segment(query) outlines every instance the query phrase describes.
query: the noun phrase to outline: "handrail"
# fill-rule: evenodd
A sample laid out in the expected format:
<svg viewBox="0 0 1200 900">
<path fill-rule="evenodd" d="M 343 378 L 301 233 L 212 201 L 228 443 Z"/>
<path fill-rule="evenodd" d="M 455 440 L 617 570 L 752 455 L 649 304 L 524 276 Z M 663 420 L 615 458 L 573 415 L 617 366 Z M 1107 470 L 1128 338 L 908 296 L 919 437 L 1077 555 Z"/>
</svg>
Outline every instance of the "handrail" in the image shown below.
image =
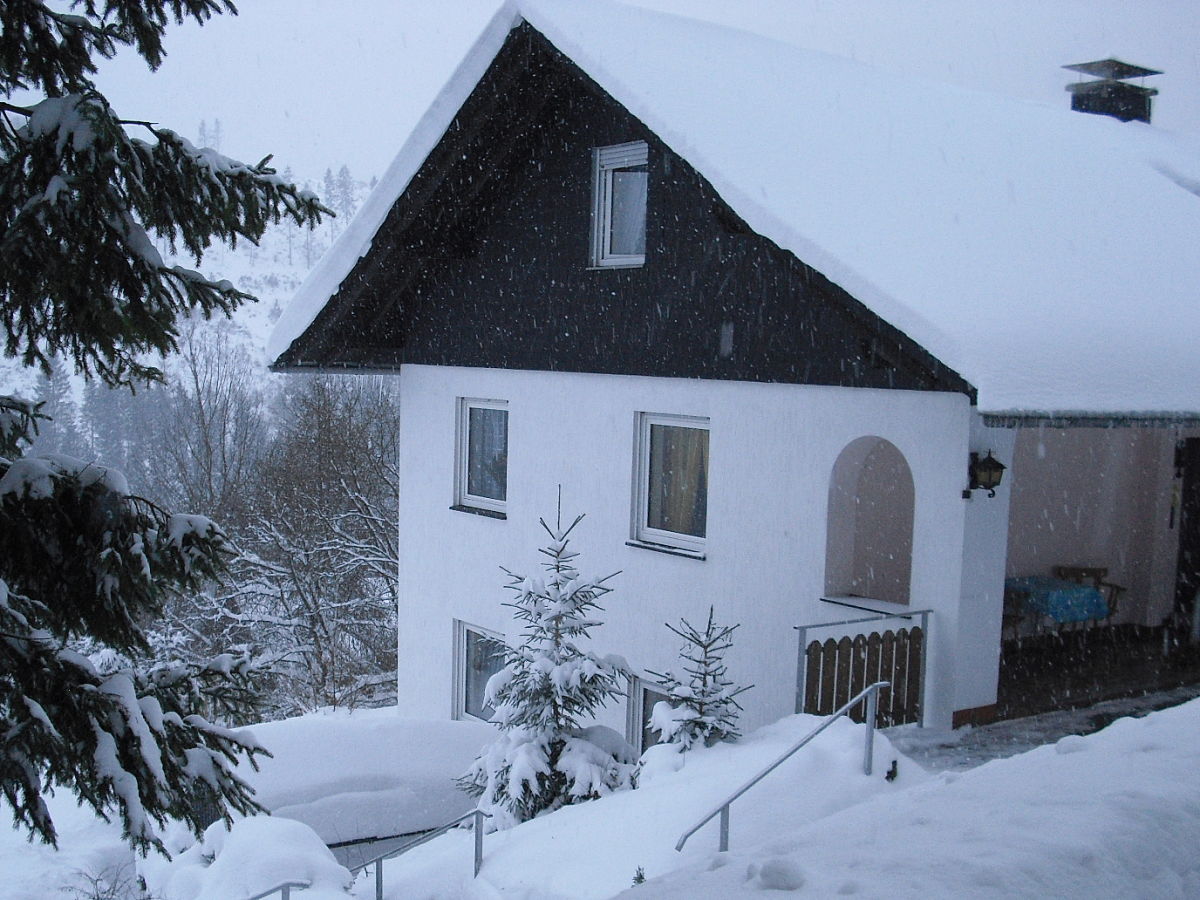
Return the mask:
<svg viewBox="0 0 1200 900">
<path fill-rule="evenodd" d="M 351 875 L 356 875 L 369 866 L 375 865 L 376 900 L 383 900 L 383 860 L 398 856 L 445 833 L 467 819 L 474 817 L 475 852 L 474 857 L 474 876 L 478 876 L 482 862 L 483 818 L 490 818 L 491 814 L 476 808 L 437 828 L 423 834 L 412 841 L 363 862 L 356 866 L 350 868 Z M 304 889 L 311 886 L 311 882 L 288 881 L 245 900 L 262 900 L 278 892 L 282 893 L 279 900 L 290 900 L 292 887 Z"/>
<path fill-rule="evenodd" d="M 865 612 L 873 612 L 878 616 L 889 619 L 910 619 L 915 618 L 924 612 L 932 612 L 932 610 L 906 610 L 902 612 L 889 612 L 885 610 L 878 610 L 871 606 L 860 606 L 856 604 L 849 604 L 844 600 L 835 600 L 829 596 L 818 596 L 817 600 L 825 604 L 831 604 L 835 606 L 844 606 L 849 610 L 861 610 Z M 827 623 L 825 624 L 840 625 L 847 624 L 840 622 Z M 818 625 L 809 625 L 809 628 L 818 628 Z M 868 619 L 857 619 L 861 622 Z"/>
<path fill-rule="evenodd" d="M 290 900 L 292 887 L 305 889 L 311 886 L 311 882 L 289 881 L 280 884 L 264 892 L 257 894 L 252 897 L 246 898 L 246 900 L 261 900 L 279 892 L 281 900 Z"/>
<path fill-rule="evenodd" d="M 474 818 L 474 876 L 477 877 L 482 866 L 483 818 L 490 818 L 491 814 L 476 808 L 437 828 L 423 834 L 412 841 L 365 861 L 350 869 L 351 873 L 356 875 L 369 866 L 375 865 L 376 900 L 383 900 L 383 864 L 384 860 L 398 856 L 447 832 L 469 818 Z"/>
<path fill-rule="evenodd" d="M 769 765 L 744 784 L 693 826 L 682 834 L 675 846 L 677 852 L 682 851 L 686 842 L 693 834 L 719 814 L 721 818 L 720 827 L 719 850 L 724 853 L 729 847 L 729 810 L 732 803 L 831 725 L 865 697 L 867 701 L 866 734 L 864 750 L 864 774 L 870 776 L 872 769 L 872 754 L 878 692 L 881 688 L 889 686 L 889 682 L 881 681 L 869 686 L 824 720 L 821 724 Z"/>
</svg>

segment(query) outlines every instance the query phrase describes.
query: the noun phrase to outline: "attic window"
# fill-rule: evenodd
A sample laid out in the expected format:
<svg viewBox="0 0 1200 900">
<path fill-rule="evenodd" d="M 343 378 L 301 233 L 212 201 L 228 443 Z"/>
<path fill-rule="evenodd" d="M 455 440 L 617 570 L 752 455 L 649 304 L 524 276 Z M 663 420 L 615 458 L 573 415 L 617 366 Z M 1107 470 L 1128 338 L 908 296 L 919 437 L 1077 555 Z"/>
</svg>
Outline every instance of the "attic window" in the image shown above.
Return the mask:
<svg viewBox="0 0 1200 900">
<path fill-rule="evenodd" d="M 647 198 L 648 182 L 648 146 L 643 140 L 605 147 L 593 150 L 593 194 L 591 263 L 597 267 L 641 266 L 645 260 Z"/>
</svg>

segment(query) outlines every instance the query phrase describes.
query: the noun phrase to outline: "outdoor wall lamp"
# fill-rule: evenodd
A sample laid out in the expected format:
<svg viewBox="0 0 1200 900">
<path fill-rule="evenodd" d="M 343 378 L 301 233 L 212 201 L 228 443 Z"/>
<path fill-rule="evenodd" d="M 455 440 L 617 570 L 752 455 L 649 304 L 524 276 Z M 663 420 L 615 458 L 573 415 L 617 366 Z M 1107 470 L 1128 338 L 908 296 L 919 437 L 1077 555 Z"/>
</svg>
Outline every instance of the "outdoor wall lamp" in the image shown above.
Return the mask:
<svg viewBox="0 0 1200 900">
<path fill-rule="evenodd" d="M 980 489 L 988 491 L 989 498 L 994 498 L 996 494 L 996 489 L 1000 484 L 1006 467 L 992 456 L 992 451 L 988 450 L 985 458 L 981 458 L 978 453 L 973 452 L 969 453 L 969 484 L 967 489 L 963 491 L 963 499 L 971 499 L 971 490 Z"/>
</svg>

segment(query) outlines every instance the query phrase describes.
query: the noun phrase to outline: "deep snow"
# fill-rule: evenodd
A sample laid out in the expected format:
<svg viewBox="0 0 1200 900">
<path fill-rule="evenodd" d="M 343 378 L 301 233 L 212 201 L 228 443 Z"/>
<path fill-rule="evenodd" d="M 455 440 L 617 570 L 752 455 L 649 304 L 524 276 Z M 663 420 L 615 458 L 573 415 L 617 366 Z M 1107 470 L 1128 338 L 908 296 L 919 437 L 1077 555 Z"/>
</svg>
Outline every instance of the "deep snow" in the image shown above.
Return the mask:
<svg viewBox="0 0 1200 900">
<path fill-rule="evenodd" d="M 628 892 L 629 897 L 721 898 L 792 886 L 813 896 L 1014 897 L 1200 897 L 1200 778 L 1200 699 L 1138 719 L 1124 718 L 1086 738 L 1069 734 L 1109 718 L 1197 695 L 1198 687 L 950 733 L 895 728 L 877 739 L 874 776 L 861 775 L 861 728 L 840 722 L 765 783 L 758 801 L 749 796 L 733 807 L 731 853 L 716 854 L 715 822 L 702 829 L 679 855 L 672 848 L 682 829 L 814 722 L 810 717 L 790 717 L 747 736 L 741 743 L 696 752 L 679 773 L 659 772 L 636 791 L 568 809 L 485 839 L 485 864 L 478 882 L 470 878 L 471 835 L 454 832 L 385 865 L 389 898 L 606 898 L 626 889 L 641 866 L 649 881 Z M 354 822 L 355 816 L 325 816 L 335 807 L 381 812 L 385 793 L 400 801 L 386 821 L 393 827 L 411 828 L 456 794 L 450 781 L 491 733 L 480 723 L 405 721 L 389 710 L 317 714 L 257 727 L 254 735 L 276 753 L 275 767 L 259 776 L 263 795 L 319 824 Z M 61 851 L 26 842 L 19 831 L 0 832 L 0 899 L 39 900 L 106 870 L 129 878 L 134 868 L 118 832 L 60 794 L 49 802 L 61 832 Z M 281 822 L 208 839 L 228 861 L 210 870 L 198 865 L 195 850 L 177 865 L 187 872 L 174 883 L 156 862 L 156 884 L 175 884 L 166 900 L 189 900 L 276 877 L 316 877 L 325 896 L 336 895 L 340 869 L 321 851 L 284 854 L 282 848 L 316 840 L 304 826 Z M 374 896 L 371 873 L 356 885 L 356 897 Z M 900 777 L 892 784 L 882 777 L 896 758 Z M 928 773 L 897 746 L 937 772 Z M 429 803 L 414 802 L 428 790 Z"/>
<path fill-rule="evenodd" d="M 878 797 L 807 826 L 774 834 L 727 855 L 693 862 L 685 870 L 621 895 L 632 898 L 730 898 L 754 895 L 768 887 L 785 887 L 818 897 L 845 895 L 898 898 L 1027 897 L 1090 898 L 1200 898 L 1200 780 L 1194 776 L 1200 757 L 1200 701 L 1138 719 L 1124 718 L 1088 737 L 1070 736 L 1016 757 L 994 761 L 964 773 L 945 773 L 897 798 Z"/>
<path fill-rule="evenodd" d="M 260 763 L 260 773 L 245 776 L 257 791 L 257 799 L 277 815 L 299 820 L 312 827 L 327 844 L 403 834 L 435 827 L 473 808 L 473 802 L 450 780 L 465 771 L 479 749 L 492 733 L 491 727 L 479 722 L 416 721 L 399 718 L 393 709 L 329 711 L 252 727 L 255 737 L 275 755 Z"/>
<path fill-rule="evenodd" d="M 898 754 L 900 779 L 887 786 L 881 765 L 869 779 L 858 770 L 860 729 L 847 726 L 813 744 L 765 784 L 758 798 L 745 797 L 732 811 L 732 852 L 715 853 L 715 822 L 697 834 L 681 856 L 670 849 L 681 830 L 719 793 L 753 771 L 767 745 L 802 726 L 806 717 L 791 717 L 749 736 L 741 746 L 701 751 L 678 773 L 658 778 L 637 791 L 567 810 L 488 839 L 481 878 L 475 883 L 462 874 L 467 836 L 449 835 L 390 865 L 389 898 L 519 897 L 534 900 L 611 896 L 641 865 L 649 881 L 621 895 L 632 898 L 730 898 L 770 889 L 804 891 L 810 896 L 929 897 L 1200 897 L 1200 780 L 1193 775 L 1200 760 L 1200 700 L 1138 719 L 1124 718 L 1088 737 L 1072 735 L 1018 756 L 993 761 L 966 772 L 946 772 L 932 777 Z M 885 741 L 876 757 L 888 762 L 891 748 Z"/>
</svg>

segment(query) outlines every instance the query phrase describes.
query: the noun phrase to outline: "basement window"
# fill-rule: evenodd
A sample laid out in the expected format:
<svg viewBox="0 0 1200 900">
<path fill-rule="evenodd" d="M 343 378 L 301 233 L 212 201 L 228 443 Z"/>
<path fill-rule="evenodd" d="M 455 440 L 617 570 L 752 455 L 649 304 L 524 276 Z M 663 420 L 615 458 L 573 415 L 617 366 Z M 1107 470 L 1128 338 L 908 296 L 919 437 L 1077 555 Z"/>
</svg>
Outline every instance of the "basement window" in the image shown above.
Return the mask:
<svg viewBox="0 0 1200 900">
<path fill-rule="evenodd" d="M 707 527 L 707 495 L 709 440 L 709 422 L 707 418 L 641 413 L 638 416 L 634 505 L 633 540 L 638 543 L 682 551 L 688 555 L 701 556 L 704 552 Z"/>
<path fill-rule="evenodd" d="M 505 644 L 499 635 L 460 621 L 455 620 L 455 662 L 454 719 L 468 718 L 490 721 L 495 711 L 484 699 L 486 686 L 491 677 L 503 668 L 505 661 Z"/>
<path fill-rule="evenodd" d="M 456 437 L 456 508 L 504 517 L 507 496 L 508 414 L 506 401 L 459 398 Z"/>
<path fill-rule="evenodd" d="M 642 266 L 645 258 L 648 179 L 648 146 L 643 140 L 593 149 L 593 191 L 591 264 L 596 267 L 619 267 Z"/>
<path fill-rule="evenodd" d="M 654 706 L 660 702 L 670 702 L 664 686 L 634 675 L 630 680 L 627 719 L 627 740 L 641 755 L 648 748 L 661 742 L 661 734 L 650 727 Z"/>
</svg>

